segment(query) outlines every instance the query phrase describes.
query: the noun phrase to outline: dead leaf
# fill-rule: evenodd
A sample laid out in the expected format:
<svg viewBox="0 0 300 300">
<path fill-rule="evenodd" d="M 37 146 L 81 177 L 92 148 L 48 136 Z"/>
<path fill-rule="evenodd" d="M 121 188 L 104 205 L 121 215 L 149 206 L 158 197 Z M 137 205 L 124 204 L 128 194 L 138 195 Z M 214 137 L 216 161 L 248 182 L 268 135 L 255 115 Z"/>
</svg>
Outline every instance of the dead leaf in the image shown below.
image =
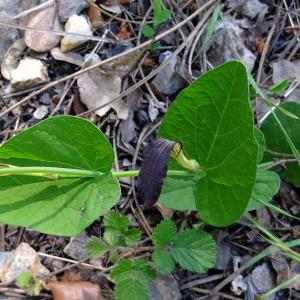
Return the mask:
<svg viewBox="0 0 300 300">
<path fill-rule="evenodd" d="M 118 75 L 122 78 L 128 75 L 138 64 L 147 50 L 145 49 L 139 49 L 135 51 L 119 58 L 115 59 L 111 62 L 101 65 L 101 69 L 107 72 L 113 73 Z"/>
<path fill-rule="evenodd" d="M 101 294 L 101 291 L 98 285 L 91 283 L 87 281 L 79 281 L 75 282 L 69 281 L 51 281 L 48 285 L 54 297 L 54 300 L 84 300 L 82 299 L 89 300 L 104 300 Z"/>
<path fill-rule="evenodd" d="M 126 5 L 130 4 L 131 1 L 129 0 L 117 0 L 118 3 L 122 5 Z"/>
<path fill-rule="evenodd" d="M 109 102 L 120 94 L 121 90 L 121 79 L 118 75 L 105 73 L 98 68 L 85 73 L 78 76 L 77 82 L 79 89 L 81 100 L 89 109 L 95 109 L 108 103 L 109 103 L 105 106 L 95 111 L 97 115 L 101 117 L 105 115 L 112 107 L 117 113 L 118 118 L 123 120 L 127 119 L 128 115 L 128 108 L 125 102 L 121 99 L 116 100 L 111 103 Z"/>
<path fill-rule="evenodd" d="M 264 40 L 260 37 L 259 36 L 256 40 L 256 51 L 261 55 L 263 52 L 265 45 L 265 44 Z"/>
<path fill-rule="evenodd" d="M 100 9 L 95 5 L 90 5 L 90 6 L 87 11 L 89 18 L 91 24 L 94 29 L 97 29 L 103 26 L 104 23 L 103 20 Z"/>
<path fill-rule="evenodd" d="M 127 30 L 127 24 L 124 22 L 122 22 L 120 26 L 119 33 L 117 35 L 118 38 L 122 40 L 126 40 L 130 38 L 130 34 Z"/>
<path fill-rule="evenodd" d="M 56 60 L 63 61 L 79 66 L 80 66 L 84 63 L 84 59 L 83 58 L 80 54 L 73 52 L 69 52 L 65 53 L 58 47 L 55 48 L 51 50 L 51 54 Z"/>
</svg>

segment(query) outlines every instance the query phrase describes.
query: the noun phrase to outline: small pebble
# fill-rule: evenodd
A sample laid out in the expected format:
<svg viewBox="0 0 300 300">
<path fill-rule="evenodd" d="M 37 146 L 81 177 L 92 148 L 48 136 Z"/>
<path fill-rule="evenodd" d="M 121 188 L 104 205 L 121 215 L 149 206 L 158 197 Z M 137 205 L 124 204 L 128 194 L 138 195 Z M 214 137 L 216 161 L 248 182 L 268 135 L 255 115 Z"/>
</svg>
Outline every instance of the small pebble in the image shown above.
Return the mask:
<svg viewBox="0 0 300 300">
<path fill-rule="evenodd" d="M 91 29 L 85 17 L 81 15 L 81 16 L 74 15 L 70 17 L 65 25 L 65 31 L 69 33 L 74 33 L 88 35 L 92 36 L 93 34 Z M 84 44 L 89 40 L 86 39 L 81 37 L 71 36 L 64 36 L 64 37 L 61 42 L 61 49 L 64 53 L 65 52 L 72 50 Z"/>
<path fill-rule="evenodd" d="M 41 105 L 41 106 L 37 108 L 33 114 L 33 117 L 36 119 L 40 120 L 44 118 L 48 113 L 49 112 L 47 106 L 43 105 Z"/>
</svg>

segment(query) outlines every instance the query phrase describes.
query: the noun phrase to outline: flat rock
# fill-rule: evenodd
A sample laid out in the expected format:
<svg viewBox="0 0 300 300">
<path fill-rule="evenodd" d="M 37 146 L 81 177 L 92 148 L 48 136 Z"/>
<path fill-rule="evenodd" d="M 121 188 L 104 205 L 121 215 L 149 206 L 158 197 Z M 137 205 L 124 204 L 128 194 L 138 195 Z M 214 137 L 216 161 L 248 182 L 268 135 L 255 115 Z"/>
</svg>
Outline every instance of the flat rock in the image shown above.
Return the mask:
<svg viewBox="0 0 300 300">
<path fill-rule="evenodd" d="M 79 15 L 83 10 L 89 6 L 88 2 L 84 0 L 58 0 L 58 10 L 59 18 L 60 22 L 66 22 L 70 16 L 71 17 L 73 15 Z"/>
<path fill-rule="evenodd" d="M 12 17 L 17 15 L 21 13 L 38 5 L 40 1 L 38 0 L 0 0 L 0 11 L 1 11 L 5 12 L 8 16 Z"/>
<path fill-rule="evenodd" d="M 6 53 L 9 48 L 19 37 L 20 36 L 18 30 L 14 28 L 2 25 L 0 25 L 0 35 L 1 39 L 0 46 L 0 63 L 2 63 L 2 61 Z M 0 11 L 0 18 L 1 20 L 10 22 L 11 21 L 10 19 L 5 12 Z"/>
<path fill-rule="evenodd" d="M 152 83 L 159 91 L 160 92 L 166 95 L 170 95 L 176 93 L 186 86 L 186 82 L 176 71 L 177 59 L 175 56 L 171 58 L 169 62 L 163 70 L 157 75 L 156 76 L 152 82 Z M 161 54 L 159 59 L 161 63 L 162 62 L 170 58 L 173 54 L 172 52 L 168 51 L 166 52 Z"/>
<path fill-rule="evenodd" d="M 20 243 L 16 249 L 10 252 L 0 252 L 0 281 L 3 283 L 8 283 L 14 280 L 23 272 L 30 272 L 34 276 L 39 276 L 43 277 L 49 275 L 49 271 L 46 267 L 41 264 L 39 255 L 35 251 L 34 249 L 30 247 L 27 243 Z"/>
<path fill-rule="evenodd" d="M 81 15 L 80 16 L 74 15 L 72 15 L 68 20 L 66 24 L 65 25 L 65 31 L 69 33 L 88 35 L 92 36 L 93 34 L 91 29 L 85 17 Z M 64 53 L 65 52 L 72 50 L 84 44 L 89 40 L 81 37 L 71 36 L 64 36 L 61 42 L 61 49 Z"/>
<path fill-rule="evenodd" d="M 150 300 L 178 300 L 182 299 L 182 296 L 179 289 L 177 281 L 171 276 L 169 277 L 161 277 L 149 283 L 148 285 L 150 292 Z"/>
<path fill-rule="evenodd" d="M 255 18 L 257 15 L 261 14 L 265 15 L 268 11 L 268 6 L 265 4 L 257 0 L 248 1 L 240 0 L 229 0 L 229 7 L 234 9 L 236 11 L 241 13 L 246 16 L 251 18 Z"/>
<path fill-rule="evenodd" d="M 85 260 L 89 258 L 89 256 L 86 250 L 86 247 L 88 243 L 90 240 L 90 238 L 84 234 L 78 237 L 72 237 L 70 240 L 70 241 L 65 247 L 63 251 L 66 254 L 72 258 L 76 260 L 81 261 Z"/>
<path fill-rule="evenodd" d="M 25 42 L 28 47 L 35 51 L 40 52 L 45 52 L 49 51 L 58 45 L 61 39 L 61 36 L 51 34 L 50 32 L 25 31 Z M 37 13 L 31 18 L 27 26 L 30 27 L 48 30 L 62 31 L 63 29 L 61 24 L 59 23 L 57 9 L 56 5 L 53 5 Z"/>
<path fill-rule="evenodd" d="M 11 71 L 17 68 L 20 61 L 26 48 L 26 43 L 25 45 L 24 39 L 18 39 L 10 46 L 5 55 L 1 66 L 1 72 L 2 76 L 8 80 L 10 80 L 11 76 Z"/>
<path fill-rule="evenodd" d="M 19 90 L 32 87 L 38 84 L 48 81 L 48 73 L 46 65 L 41 61 L 37 59 L 29 57 L 25 57 L 25 58 L 21 60 L 17 68 L 11 71 L 11 85 L 14 90 Z"/>
</svg>

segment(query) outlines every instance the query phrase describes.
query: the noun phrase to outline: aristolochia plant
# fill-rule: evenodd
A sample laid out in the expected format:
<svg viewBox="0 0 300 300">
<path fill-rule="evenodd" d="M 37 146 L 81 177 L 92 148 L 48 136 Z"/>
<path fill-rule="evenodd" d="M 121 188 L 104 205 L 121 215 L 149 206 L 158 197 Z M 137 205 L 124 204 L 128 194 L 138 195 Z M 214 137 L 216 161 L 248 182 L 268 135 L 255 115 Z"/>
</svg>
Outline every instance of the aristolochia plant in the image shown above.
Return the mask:
<svg viewBox="0 0 300 300">
<path fill-rule="evenodd" d="M 257 196 L 260 185 L 253 189 L 255 182 L 266 178 L 275 183 L 271 192 L 265 196 L 265 202 L 276 193 L 278 186 L 278 178 L 276 174 L 262 170 L 257 171 L 258 151 L 262 159 L 264 137 L 254 126 L 253 117 L 249 101 L 247 72 L 241 63 L 233 61 L 218 67 L 202 76 L 181 92 L 164 117 L 159 133 L 161 137 L 180 145 L 180 155 L 171 154 L 173 145 L 167 153 L 178 160 L 179 164 L 171 159 L 172 170 L 168 171 L 161 198 L 166 201 L 168 193 L 178 191 L 176 195 L 177 205 L 184 209 L 196 209 L 205 223 L 217 226 L 225 226 L 231 224 L 245 212 L 254 190 Z M 102 132 L 89 121 L 71 116 L 57 116 L 46 120 L 15 136 L 0 147 L 0 223 L 23 226 L 46 233 L 69 236 L 78 235 L 95 220 L 116 204 L 120 196 L 120 188 L 117 177 L 124 176 L 138 176 L 139 170 L 113 172 L 112 168 L 114 156 L 112 147 Z M 152 174 L 147 173 L 150 179 L 150 188 Z M 150 171 L 156 172 L 153 166 Z M 149 199 L 153 202 L 158 199 Z"/>
</svg>

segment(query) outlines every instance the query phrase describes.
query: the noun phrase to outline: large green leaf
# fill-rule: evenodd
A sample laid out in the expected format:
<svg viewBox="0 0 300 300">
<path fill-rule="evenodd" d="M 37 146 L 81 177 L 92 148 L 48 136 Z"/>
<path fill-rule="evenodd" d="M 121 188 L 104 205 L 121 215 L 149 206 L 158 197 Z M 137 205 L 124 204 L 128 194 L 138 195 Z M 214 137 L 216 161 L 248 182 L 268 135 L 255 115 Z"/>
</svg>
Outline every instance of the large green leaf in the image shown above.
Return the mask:
<svg viewBox="0 0 300 300">
<path fill-rule="evenodd" d="M 249 211 L 257 209 L 263 206 L 263 203 L 269 202 L 272 198 L 278 191 L 280 186 L 280 179 L 276 172 L 258 169 L 254 186 L 251 196 L 251 197 L 246 210 Z"/>
<path fill-rule="evenodd" d="M 18 134 L 6 142 L 0 149 L 0 162 L 20 166 L 32 166 L 55 167 L 79 169 L 91 170 L 95 170 L 106 173 L 111 170 L 114 157 L 112 148 L 105 136 L 95 125 L 88 121 L 77 117 L 69 116 L 57 116 L 41 122 L 27 130 Z"/>
<path fill-rule="evenodd" d="M 264 135 L 267 149 L 277 152 L 282 153 L 293 154 L 293 153 L 281 129 L 271 113 L 262 124 L 260 128 Z M 276 109 L 274 113 L 280 121 L 283 127 L 298 151 L 300 151 L 300 120 L 295 119 L 288 116 L 284 114 Z M 279 106 L 291 112 L 300 118 L 300 104 L 295 102 L 285 102 Z"/>
<path fill-rule="evenodd" d="M 195 184 L 193 178 L 185 177 L 180 179 L 169 176 L 165 178 L 163 186 L 162 191 L 159 197 L 159 202 L 165 207 L 170 208 L 181 211 L 188 210 L 196 210 L 195 198 L 193 192 L 193 188 Z"/>
<path fill-rule="evenodd" d="M 112 177 L 111 172 L 113 157 L 113 149 L 103 134 L 91 123 L 86 120 L 69 116 L 59 116 L 44 121 L 17 135 L 0 147 L 0 162 L 22 167 L 50 167 L 92 170 L 101 171 L 102 176 L 88 178 L 61 178 L 57 180 L 51 180 L 44 177 L 14 175 L 0 177 L 0 223 L 23 226 L 45 233 L 70 236 L 79 234 L 96 219 L 103 214 L 116 203 L 120 195 L 119 183 Z"/>
<path fill-rule="evenodd" d="M 166 114 L 159 132 L 160 136 L 172 140 L 178 140 L 182 143 L 185 154 L 191 159 L 196 159 L 206 175 L 203 179 L 198 180 L 195 186 L 194 192 L 196 200 L 196 206 L 204 221 L 215 226 L 225 226 L 231 224 L 243 214 L 250 198 L 255 179 L 258 148 L 253 131 L 253 116 L 249 101 L 247 73 L 244 66 L 239 62 L 233 61 L 227 63 L 208 72 L 181 92 Z"/>
</svg>

